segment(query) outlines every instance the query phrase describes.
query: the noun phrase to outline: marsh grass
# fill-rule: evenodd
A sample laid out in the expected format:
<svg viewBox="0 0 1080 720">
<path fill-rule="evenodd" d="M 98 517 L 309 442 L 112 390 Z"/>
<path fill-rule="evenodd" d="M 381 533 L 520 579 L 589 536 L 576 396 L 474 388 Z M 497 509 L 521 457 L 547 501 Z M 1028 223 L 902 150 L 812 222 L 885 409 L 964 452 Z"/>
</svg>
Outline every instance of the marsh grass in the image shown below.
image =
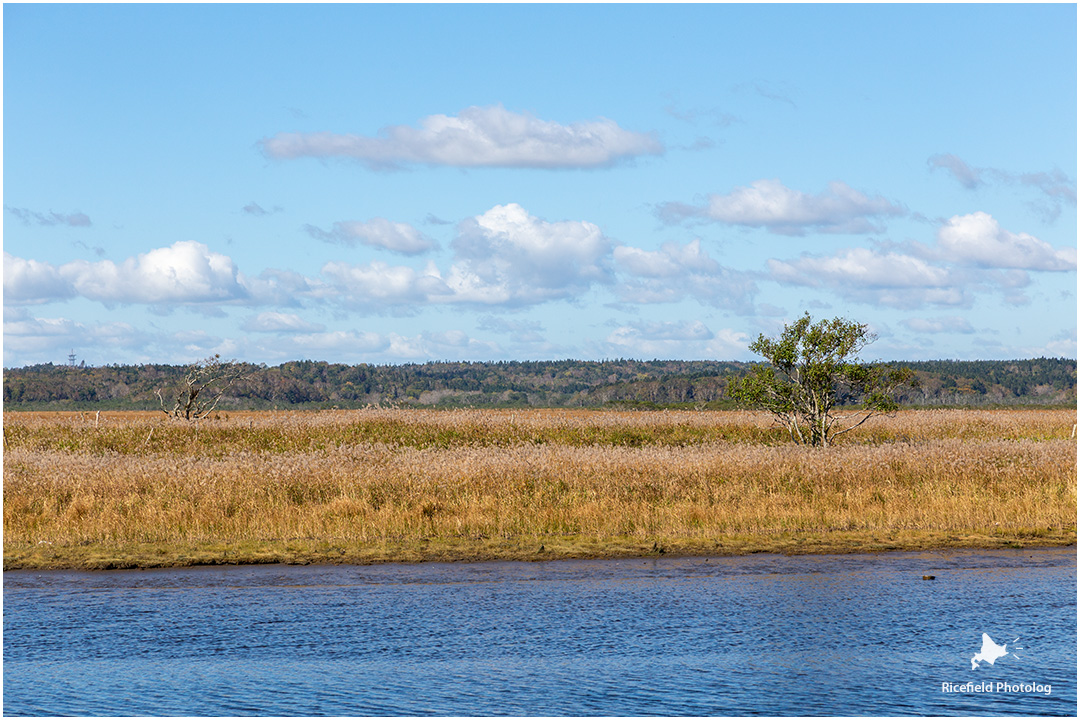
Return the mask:
<svg viewBox="0 0 1080 720">
<path fill-rule="evenodd" d="M 219 562 L 319 561 L 324 562 L 501 557 L 559 557 L 685 552 L 795 551 L 1075 541 L 1076 501 L 1075 410 L 912 410 L 876 419 L 827 450 L 795 446 L 762 414 L 737 412 L 439 411 L 370 409 L 362 411 L 225 414 L 194 425 L 147 414 L 6 414 L 4 418 L 4 566 L 138 566 Z"/>
</svg>

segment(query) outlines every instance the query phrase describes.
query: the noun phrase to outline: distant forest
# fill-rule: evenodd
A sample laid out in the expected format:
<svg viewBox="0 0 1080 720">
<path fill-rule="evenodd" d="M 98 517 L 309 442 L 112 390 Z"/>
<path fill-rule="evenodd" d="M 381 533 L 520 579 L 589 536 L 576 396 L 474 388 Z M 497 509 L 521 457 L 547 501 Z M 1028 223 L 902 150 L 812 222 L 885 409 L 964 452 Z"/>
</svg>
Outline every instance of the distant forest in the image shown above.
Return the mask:
<svg viewBox="0 0 1080 720">
<path fill-rule="evenodd" d="M 248 376 L 234 384 L 218 406 L 218 412 L 251 409 L 356 408 L 371 405 L 458 407 L 731 408 L 735 406 L 726 391 L 729 381 L 747 374 L 753 363 L 712 361 L 618 361 L 452 362 L 400 365 L 349 365 L 310 361 L 289 362 L 272 367 L 243 364 Z M 929 361 L 893 364 L 915 369 L 920 384 L 897 397 L 904 406 L 1075 405 L 1077 368 L 1076 360 L 1040 358 L 1008 361 Z M 170 365 L 116 365 L 96 367 L 45 364 L 4 370 L 3 401 L 6 410 L 160 410 L 158 390 L 168 399 L 168 391 L 182 384 L 187 367 Z"/>
</svg>

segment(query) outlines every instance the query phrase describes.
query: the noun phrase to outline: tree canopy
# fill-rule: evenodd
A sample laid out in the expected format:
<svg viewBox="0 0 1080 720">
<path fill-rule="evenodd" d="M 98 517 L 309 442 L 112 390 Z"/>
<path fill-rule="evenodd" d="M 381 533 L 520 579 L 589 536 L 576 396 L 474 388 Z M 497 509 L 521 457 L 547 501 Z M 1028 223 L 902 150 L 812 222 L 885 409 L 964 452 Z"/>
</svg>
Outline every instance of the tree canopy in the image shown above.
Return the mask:
<svg viewBox="0 0 1080 720">
<path fill-rule="evenodd" d="M 859 353 L 877 338 L 865 325 L 839 318 L 814 322 L 807 312 L 803 317 L 786 327 L 778 339 L 770 339 L 761 334 L 749 349 L 767 359 L 770 364 L 757 366 L 746 376 L 732 383 L 730 394 L 742 404 L 767 410 L 783 424 L 796 442 L 818 446 L 827 446 L 837 437 L 857 427 L 876 414 L 892 412 L 899 407 L 893 395 L 900 387 L 914 385 L 916 375 L 912 369 L 861 362 L 858 358 Z"/>
<path fill-rule="evenodd" d="M 729 394 L 730 383 L 752 372 L 760 362 L 613 359 L 605 361 L 561 360 L 556 361 L 446 362 L 380 366 L 365 364 L 349 365 L 319 361 L 290 361 L 271 367 L 239 363 L 245 372 L 220 400 L 215 412 L 281 408 L 361 408 L 367 405 L 392 404 L 434 407 L 503 407 L 734 408 L 736 404 Z M 897 363 L 916 372 L 919 386 L 899 388 L 893 397 L 904 407 L 1022 405 L 1076 405 L 1076 360 L 1046 357 L 1009 360 L 931 360 Z M 183 388 L 190 365 L 78 366 L 45 364 L 4 370 L 4 410 L 158 410 L 163 405 L 156 392 Z M 172 408 L 175 393 L 164 396 Z"/>
</svg>

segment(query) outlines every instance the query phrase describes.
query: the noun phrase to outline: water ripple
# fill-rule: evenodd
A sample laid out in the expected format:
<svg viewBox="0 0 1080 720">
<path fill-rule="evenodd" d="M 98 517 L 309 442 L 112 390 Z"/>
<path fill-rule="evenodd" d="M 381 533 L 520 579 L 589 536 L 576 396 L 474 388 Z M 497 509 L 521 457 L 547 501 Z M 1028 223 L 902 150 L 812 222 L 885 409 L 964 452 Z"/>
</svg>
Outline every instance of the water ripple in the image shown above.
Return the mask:
<svg viewBox="0 0 1080 720">
<path fill-rule="evenodd" d="M 1075 548 L 1041 551 L 917 553 L 845 556 L 710 558 L 352 567 L 260 567 L 81 573 L 4 573 L 4 712 L 8 715 L 635 715 L 1076 715 L 1076 575 Z M 943 693 L 942 682 L 1052 683 L 1053 692 Z M 973 672 L 969 664 L 984 631 L 1005 643 L 1022 637 L 1015 655 Z"/>
</svg>

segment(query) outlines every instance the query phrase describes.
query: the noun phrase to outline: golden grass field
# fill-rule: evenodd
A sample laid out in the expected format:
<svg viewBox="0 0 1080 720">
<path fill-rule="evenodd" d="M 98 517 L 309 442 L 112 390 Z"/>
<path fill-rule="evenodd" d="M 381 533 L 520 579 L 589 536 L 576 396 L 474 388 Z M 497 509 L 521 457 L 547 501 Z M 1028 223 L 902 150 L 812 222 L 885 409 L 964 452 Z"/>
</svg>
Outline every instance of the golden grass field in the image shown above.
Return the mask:
<svg viewBox="0 0 1080 720">
<path fill-rule="evenodd" d="M 826 450 L 794 445 L 765 413 L 726 411 L 609 412 L 605 411 L 368 409 L 351 411 L 226 413 L 195 423 L 167 419 L 162 413 L 4 413 L 4 567 L 148 567 L 215 563 L 294 562 L 354 563 L 405 560 L 535 559 L 644 555 L 657 553 L 838 552 L 955 547 L 1013 547 L 1076 543 L 1076 410 L 909 410 L 873 419 Z"/>
</svg>

